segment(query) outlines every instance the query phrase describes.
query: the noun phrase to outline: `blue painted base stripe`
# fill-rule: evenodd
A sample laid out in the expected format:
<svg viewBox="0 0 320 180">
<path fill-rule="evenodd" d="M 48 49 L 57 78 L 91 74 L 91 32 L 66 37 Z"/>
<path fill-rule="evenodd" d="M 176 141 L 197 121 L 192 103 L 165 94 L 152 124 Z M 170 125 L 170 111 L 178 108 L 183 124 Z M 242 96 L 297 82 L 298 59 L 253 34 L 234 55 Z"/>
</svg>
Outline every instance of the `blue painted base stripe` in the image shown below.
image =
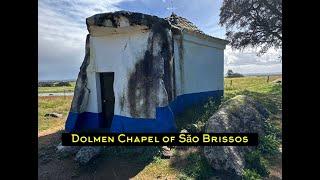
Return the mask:
<svg viewBox="0 0 320 180">
<path fill-rule="evenodd" d="M 79 113 L 69 112 L 69 114 L 66 122 L 65 129 L 67 132 L 71 132 L 85 130 L 95 129 L 99 128 L 103 118 L 102 113 L 97 113 L 87 112 Z"/>
<path fill-rule="evenodd" d="M 209 99 L 211 97 L 215 100 L 219 100 L 223 95 L 223 90 L 219 90 L 215 91 L 201 92 L 197 93 L 185 94 L 175 97 L 177 98 L 169 104 L 169 105 L 174 113 L 176 115 L 183 112 L 185 109 L 193 105 L 203 103 Z"/>
<path fill-rule="evenodd" d="M 114 133 L 120 133 L 124 132 L 129 133 L 170 133 L 177 132 L 177 129 L 174 120 L 174 116 L 172 112 L 169 107 L 162 107 L 156 109 L 156 118 L 154 119 L 137 118 L 133 118 L 116 115 L 114 116 L 111 127 L 110 131 Z"/>
<path fill-rule="evenodd" d="M 223 95 L 223 90 L 219 90 L 217 91 L 202 92 L 198 93 L 186 94 L 179 96 L 166 107 L 160 107 L 156 108 L 156 119 L 137 118 L 127 117 L 119 115 L 114 115 L 110 130 L 110 132 L 119 133 L 125 132 L 126 133 L 163 133 L 176 132 L 177 130 L 176 125 L 174 120 L 174 116 L 186 110 L 184 109 L 193 105 L 205 102 L 210 96 L 217 100 Z M 65 127 L 67 132 L 75 132 L 83 130 L 98 129 L 103 119 L 102 113 L 93 113 L 89 112 L 79 113 L 69 112 Z"/>
</svg>

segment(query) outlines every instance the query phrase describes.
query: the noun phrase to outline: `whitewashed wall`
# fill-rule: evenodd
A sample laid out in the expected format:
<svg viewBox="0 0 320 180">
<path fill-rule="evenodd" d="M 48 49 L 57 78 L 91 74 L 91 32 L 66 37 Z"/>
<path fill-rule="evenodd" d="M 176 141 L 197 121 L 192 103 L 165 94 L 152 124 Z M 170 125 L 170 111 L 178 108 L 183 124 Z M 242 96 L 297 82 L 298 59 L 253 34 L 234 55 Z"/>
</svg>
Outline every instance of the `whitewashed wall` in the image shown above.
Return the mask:
<svg viewBox="0 0 320 180">
<path fill-rule="evenodd" d="M 224 57 L 224 45 L 204 39 L 195 36 L 187 33 L 183 33 L 183 39 L 182 43 L 183 51 L 183 56 L 181 59 L 179 52 L 181 44 L 176 36 L 175 39 L 174 46 L 176 85 L 177 95 L 218 90 L 223 90 L 224 85 L 223 81 Z"/>
<path fill-rule="evenodd" d="M 129 102 L 124 102 L 124 106 L 121 110 L 119 101 L 124 94 L 127 98 L 128 81 L 129 75 L 132 72 L 137 61 L 142 59 L 147 48 L 150 31 L 134 31 L 130 33 L 109 34 L 104 36 L 91 36 L 90 41 L 90 63 L 87 69 L 88 81 L 88 87 L 90 90 L 89 100 L 87 108 L 87 112 L 97 113 L 101 112 L 101 98 L 99 72 L 114 72 L 114 82 L 115 104 L 114 114 L 130 117 Z M 177 95 L 218 90 L 223 90 L 223 53 L 224 45 L 196 37 L 192 35 L 183 33 L 183 58 L 179 58 L 179 42 L 175 39 L 174 46 L 175 69 L 176 79 L 176 87 Z"/>
<path fill-rule="evenodd" d="M 87 111 L 97 113 L 101 112 L 101 100 L 100 85 L 99 72 L 114 72 L 114 84 L 115 102 L 115 106 L 114 113 L 118 115 L 126 116 L 130 117 L 130 114 L 128 108 L 129 107 L 128 102 L 124 102 L 124 107 L 121 112 L 120 104 L 119 99 L 120 101 L 122 95 L 127 93 L 127 84 L 130 72 L 132 72 L 137 61 L 143 58 L 144 52 L 146 51 L 149 32 L 133 32 L 135 33 L 116 34 L 105 36 L 91 37 L 90 42 L 90 64 L 87 70 L 88 74 L 88 86 L 91 91 Z"/>
</svg>

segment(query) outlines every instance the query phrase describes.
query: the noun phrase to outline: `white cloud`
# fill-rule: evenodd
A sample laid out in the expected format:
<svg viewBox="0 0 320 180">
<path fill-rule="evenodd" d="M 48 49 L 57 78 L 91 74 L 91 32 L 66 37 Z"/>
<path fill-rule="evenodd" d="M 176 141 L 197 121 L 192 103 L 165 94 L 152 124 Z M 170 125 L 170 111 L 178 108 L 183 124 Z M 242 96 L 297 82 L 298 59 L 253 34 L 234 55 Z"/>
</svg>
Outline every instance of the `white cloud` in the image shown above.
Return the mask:
<svg viewBox="0 0 320 180">
<path fill-rule="evenodd" d="M 281 59 L 281 50 L 271 49 L 270 49 L 264 54 L 260 56 L 257 55 L 257 52 L 259 52 L 259 49 L 253 48 L 248 48 L 241 51 L 232 49 L 230 46 L 227 46 L 225 52 L 225 65 L 245 65 L 254 64 L 259 65 L 270 64 L 279 63 Z"/>
<path fill-rule="evenodd" d="M 76 78 L 76 75 L 83 60 L 84 54 L 85 40 L 87 32 L 85 21 L 86 17 L 88 17 L 98 13 L 114 11 L 120 10 L 115 6 L 122 1 L 116 0 L 110 1 L 88 0 L 66 0 L 56 1 L 40 0 L 38 7 L 38 50 L 39 72 L 38 76 L 40 80 L 51 79 L 63 79 Z"/>
<path fill-rule="evenodd" d="M 259 49 L 253 48 L 249 48 L 245 49 L 242 51 L 238 50 L 234 50 L 229 46 L 228 45 L 225 51 L 225 71 L 229 70 L 227 69 L 231 69 L 234 71 L 247 74 L 248 73 L 277 73 L 282 72 L 281 53 L 282 53 L 281 49 L 277 50 L 275 49 L 271 49 L 269 50 L 264 54 L 260 56 L 257 56 L 257 51 L 258 53 Z"/>
</svg>

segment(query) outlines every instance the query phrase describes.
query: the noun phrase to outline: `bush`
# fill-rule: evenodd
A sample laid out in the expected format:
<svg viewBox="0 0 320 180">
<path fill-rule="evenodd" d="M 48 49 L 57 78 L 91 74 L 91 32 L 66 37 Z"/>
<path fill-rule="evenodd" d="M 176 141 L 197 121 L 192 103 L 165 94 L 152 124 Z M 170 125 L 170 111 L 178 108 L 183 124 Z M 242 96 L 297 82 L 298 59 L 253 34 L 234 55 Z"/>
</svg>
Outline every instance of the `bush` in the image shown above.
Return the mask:
<svg viewBox="0 0 320 180">
<path fill-rule="evenodd" d="M 267 155 L 275 155 L 279 153 L 279 149 L 280 143 L 277 139 L 275 135 L 271 134 L 270 134 L 263 137 L 261 137 L 259 146 L 258 147 L 262 154 Z"/>
<path fill-rule="evenodd" d="M 190 177 L 193 179 L 207 179 L 213 175 L 213 171 L 212 171 L 211 167 L 206 160 L 205 157 L 201 156 L 201 154 L 197 152 L 193 153 L 190 153 L 188 157 L 187 156 L 187 161 L 188 165 L 183 169 L 183 171 L 186 176 L 183 176 L 179 178 L 182 179 L 188 179 L 185 177 Z"/>
<path fill-rule="evenodd" d="M 212 97 L 210 97 L 206 102 L 200 105 L 200 104 L 195 105 L 186 109 L 183 113 L 179 114 L 176 118 L 176 121 L 178 129 L 186 129 L 188 132 L 193 133 L 198 133 L 203 131 L 204 129 L 205 124 L 209 119 L 216 111 L 219 107 L 220 103 L 220 101 L 214 101 Z"/>
<path fill-rule="evenodd" d="M 272 135 L 276 137 L 277 139 L 281 139 L 281 130 L 282 129 L 278 128 L 270 122 L 266 122 L 265 125 L 265 130 L 267 135 Z"/>
<path fill-rule="evenodd" d="M 269 172 L 267 168 L 267 161 L 263 158 L 258 150 L 255 150 L 245 155 L 246 167 L 247 168 L 253 170 L 254 170 L 260 175 L 264 177 L 268 176 L 269 174 Z"/>
<path fill-rule="evenodd" d="M 219 102 L 215 102 L 211 96 L 205 104 L 204 103 L 203 109 L 203 113 L 200 117 L 198 121 L 200 121 L 204 123 L 206 123 L 213 114 L 218 110 L 220 102 L 219 104 Z"/>
<path fill-rule="evenodd" d="M 244 169 L 242 178 L 244 179 L 242 180 L 260 180 L 263 178 L 254 170 L 248 169 Z"/>
</svg>

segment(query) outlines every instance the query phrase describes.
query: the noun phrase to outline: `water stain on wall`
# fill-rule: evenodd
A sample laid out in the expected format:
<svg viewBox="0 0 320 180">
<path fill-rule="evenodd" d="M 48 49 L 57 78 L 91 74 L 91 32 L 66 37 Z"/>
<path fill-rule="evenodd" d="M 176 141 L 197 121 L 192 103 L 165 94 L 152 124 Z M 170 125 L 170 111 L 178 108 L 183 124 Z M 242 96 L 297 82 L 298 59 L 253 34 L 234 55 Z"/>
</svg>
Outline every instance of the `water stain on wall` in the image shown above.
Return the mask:
<svg viewBox="0 0 320 180">
<path fill-rule="evenodd" d="M 163 22 L 154 22 L 152 27 L 151 32 L 148 38 L 148 42 L 147 49 L 144 54 L 143 58 L 136 63 L 133 72 L 129 75 L 128 88 L 128 97 L 130 108 L 129 106 L 130 115 L 133 117 L 155 118 L 155 110 L 161 103 L 162 105 L 164 100 L 166 105 L 173 98 L 172 89 L 172 58 L 171 34 L 169 28 L 164 28 L 169 26 Z"/>
</svg>

